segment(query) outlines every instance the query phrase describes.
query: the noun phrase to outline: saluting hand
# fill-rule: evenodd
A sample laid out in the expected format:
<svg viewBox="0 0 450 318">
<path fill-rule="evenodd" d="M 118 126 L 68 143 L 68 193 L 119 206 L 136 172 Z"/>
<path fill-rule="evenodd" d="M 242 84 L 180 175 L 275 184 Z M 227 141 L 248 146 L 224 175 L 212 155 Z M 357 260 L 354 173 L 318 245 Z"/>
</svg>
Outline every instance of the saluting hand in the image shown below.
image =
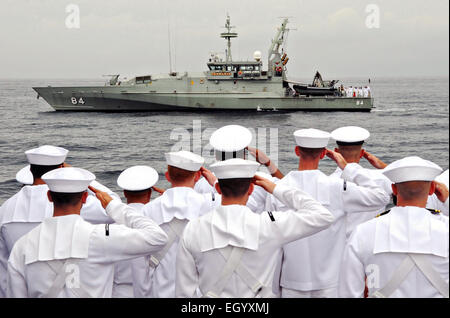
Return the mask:
<svg viewBox="0 0 450 318">
<path fill-rule="evenodd" d="M 161 196 L 165 191 L 165 190 L 154 186 L 153 185 L 152 189 L 159 193 Z"/>
<path fill-rule="evenodd" d="M 256 185 L 260 186 L 263 188 L 268 192 L 272 194 L 275 188 L 276 184 L 273 182 L 267 179 L 257 175 L 255 175 L 252 182 Z"/>
<path fill-rule="evenodd" d="M 449 196 L 449 190 L 445 184 L 440 182 L 434 181 L 433 181 L 435 185 L 435 191 L 434 193 L 441 202 L 445 203 Z"/>
<path fill-rule="evenodd" d="M 204 167 L 201 167 L 200 171 L 201 171 L 202 176 L 207 180 L 210 185 L 214 187 L 215 184 L 217 180 L 217 177 L 209 170 Z"/>
<path fill-rule="evenodd" d="M 267 166 L 270 162 L 270 158 L 262 151 L 256 148 L 255 148 L 248 146 L 247 148 L 250 153 L 254 158 L 255 156 L 256 161 L 259 163 Z"/>
<path fill-rule="evenodd" d="M 327 149 L 326 150 L 326 156 L 328 157 L 337 163 L 338 167 L 342 170 L 344 170 L 347 164 L 346 160 L 344 158 L 340 153 Z"/>
<path fill-rule="evenodd" d="M 107 205 L 113 200 L 111 196 L 105 192 L 99 190 L 91 186 L 87 187 L 93 192 L 94 192 L 97 198 L 100 202 L 103 208 L 106 209 Z"/>
<path fill-rule="evenodd" d="M 378 169 L 383 169 L 388 165 L 374 155 L 364 150 L 363 157 L 374 167 Z"/>
</svg>

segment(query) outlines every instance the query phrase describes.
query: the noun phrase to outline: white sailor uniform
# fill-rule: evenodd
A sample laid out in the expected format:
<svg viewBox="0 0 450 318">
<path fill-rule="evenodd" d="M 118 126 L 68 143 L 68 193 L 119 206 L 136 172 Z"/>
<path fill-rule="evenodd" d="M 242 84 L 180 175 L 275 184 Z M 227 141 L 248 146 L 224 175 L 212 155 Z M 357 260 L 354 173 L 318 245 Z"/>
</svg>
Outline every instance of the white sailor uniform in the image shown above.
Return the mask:
<svg viewBox="0 0 450 318">
<path fill-rule="evenodd" d="M 85 221 L 78 215 L 72 215 L 47 218 L 43 222 L 17 241 L 12 251 L 8 264 L 8 296 L 13 297 L 111 297 L 115 261 L 116 262 L 146 255 L 161 249 L 167 243 L 167 235 L 152 220 L 139 214 L 135 210 L 116 200 L 112 200 L 106 208 L 107 214 L 118 224 L 106 225 L 94 225 Z"/>
<path fill-rule="evenodd" d="M 168 243 L 164 249 L 155 254 L 141 258 L 132 261 L 133 273 L 133 284 L 135 293 L 135 297 L 164 298 L 171 298 L 175 297 L 175 274 L 176 256 L 179 240 L 185 227 L 188 222 L 197 218 L 202 215 L 211 211 L 216 207 L 220 205 L 221 199 L 220 195 L 214 193 L 200 194 L 188 187 L 176 187 L 165 190 L 164 194 L 144 206 L 142 213 L 156 222 L 167 234 L 169 238 Z"/>
<path fill-rule="evenodd" d="M 318 233 L 285 245 L 279 284 L 284 292 L 281 297 L 293 296 L 298 297 L 336 297 L 340 263 L 345 244 L 345 215 L 349 213 L 357 213 L 367 209 L 372 210 L 377 207 L 385 205 L 389 202 L 389 197 L 358 164 L 347 164 L 343 172 L 343 179 L 327 176 L 322 172 L 318 170 L 295 171 L 291 172 L 278 182 L 277 185 L 289 185 L 305 191 L 333 213 L 335 220 L 330 227 Z M 281 211 L 290 209 L 280 201 L 271 199 L 270 205 L 271 209 Z M 302 264 L 302 270 L 298 269 L 298 264 Z"/>
<path fill-rule="evenodd" d="M 113 298 L 131 298 L 135 297 L 134 293 L 132 269 L 132 260 L 126 260 L 115 263 L 114 272 L 112 295 Z M 131 203 L 127 205 L 134 209 L 141 214 L 144 204 L 140 203 Z"/>
<path fill-rule="evenodd" d="M 272 297 L 272 282 L 278 258 L 281 254 L 281 247 L 288 242 L 310 235 L 327 227 L 333 220 L 331 213 L 308 195 L 300 190 L 276 185 L 274 195 L 293 210 L 282 214 L 277 212 L 257 214 L 253 213 L 248 207 L 240 205 L 220 206 L 210 213 L 188 223 L 183 234 L 177 255 L 176 274 L 176 297 L 194 297 L 198 288 L 204 297 Z"/>
<path fill-rule="evenodd" d="M 253 212 L 257 213 L 261 213 L 266 210 L 266 205 L 268 194 L 263 188 L 259 186 L 255 186 L 253 191 L 248 200 L 247 205 Z M 195 185 L 194 190 L 200 193 L 206 194 L 217 193 L 214 187 L 209 184 L 205 178 L 201 178 Z M 269 180 L 275 183 L 278 182 L 279 179 L 268 174 L 263 172 L 258 171 L 256 174 Z"/>
<path fill-rule="evenodd" d="M 355 228 L 358 225 L 374 218 L 380 213 L 386 210 L 386 204 L 375 207 L 372 211 L 366 210 L 362 211 L 359 213 L 347 213 L 345 217 L 346 229 L 346 238 L 348 239 Z M 387 178 L 378 170 L 368 169 L 362 167 L 360 168 L 364 169 L 366 174 L 371 177 L 373 181 L 375 181 L 384 192 L 390 196 L 392 195 L 392 190 L 391 186 L 392 182 Z M 342 178 L 342 171 L 339 167 L 329 176 L 338 178 Z"/>
<path fill-rule="evenodd" d="M 369 297 L 420 298 L 449 297 L 449 219 L 445 216 L 435 215 L 426 209 L 417 207 L 394 207 L 386 214 L 358 226 L 353 233 L 345 250 L 341 269 L 339 287 L 339 297 L 364 297 L 365 284 L 367 285 Z"/>
<path fill-rule="evenodd" d="M 17 193 L 5 202 L 0 208 L 0 297 L 6 297 L 6 279 L 7 261 L 11 252 L 12 248 L 18 239 L 38 225 L 45 219 L 53 216 L 53 204 L 47 199 L 48 185 L 25 186 Z M 89 194 L 85 204 L 82 207 L 80 215 L 86 221 L 93 224 L 98 224 L 113 223 L 113 220 L 108 216 L 98 200 L 92 192 L 88 190 Z M 115 199 L 120 200 L 118 196 L 106 187 L 95 181 L 90 184 L 100 190 L 106 192 Z"/>
</svg>

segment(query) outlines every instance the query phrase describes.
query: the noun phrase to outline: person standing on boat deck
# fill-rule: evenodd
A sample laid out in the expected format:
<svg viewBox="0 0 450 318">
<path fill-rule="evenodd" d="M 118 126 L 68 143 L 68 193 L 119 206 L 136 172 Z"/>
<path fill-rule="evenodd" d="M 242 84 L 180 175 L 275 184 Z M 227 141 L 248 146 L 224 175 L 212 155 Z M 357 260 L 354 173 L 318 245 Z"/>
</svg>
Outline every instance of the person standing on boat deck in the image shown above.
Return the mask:
<svg viewBox="0 0 450 318">
<path fill-rule="evenodd" d="M 111 297 L 113 284 L 114 265 L 116 262 L 146 255 L 161 249 L 167 242 L 167 236 L 162 229 L 150 219 L 139 214 L 132 208 L 103 192 L 90 187 L 108 214 L 118 224 L 94 225 L 83 220 L 80 216 L 80 211 L 88 196 L 87 189 L 96 176 L 86 170 L 78 168 L 60 168 L 44 174 L 42 178 L 48 186 L 48 199 L 53 202 L 53 217 L 48 217 L 39 225 L 18 240 L 14 246 L 8 262 L 7 293 L 9 297 L 44 297 L 49 298 L 66 297 Z"/>
<path fill-rule="evenodd" d="M 383 213 L 379 217 L 357 226 L 345 249 L 341 270 L 339 286 L 339 297 L 363 297 L 366 286 L 369 297 L 416 298 L 424 298 L 449 297 L 449 218 L 434 210 L 426 210 L 427 197 L 434 192 L 434 178 L 442 172 L 441 168 L 432 162 L 416 157 L 408 157 L 394 162 L 386 167 L 383 172 L 391 181 L 393 193 L 397 195 L 398 201 L 397 206 Z"/>
<path fill-rule="evenodd" d="M 352 97 L 353 93 L 353 89 L 352 86 L 349 86 L 346 91 L 346 97 Z"/>
<path fill-rule="evenodd" d="M 252 135 L 249 129 L 239 125 L 229 125 L 220 128 L 213 133 L 210 138 L 210 143 L 214 150 L 215 157 L 217 162 L 223 161 L 229 159 L 236 158 L 247 159 L 248 152 L 254 156 L 258 162 L 267 167 L 271 175 L 261 172 L 256 173 L 274 182 L 283 176 L 272 160 L 265 154 L 261 151 L 255 148 L 249 146 L 252 140 Z M 246 205 L 253 211 L 258 213 L 264 211 L 267 197 L 267 192 L 258 186 L 256 186 Z M 205 178 L 200 179 L 197 183 L 194 189 L 201 193 L 207 193 L 216 192 L 214 185 L 217 179 L 214 175 L 204 168 L 202 171 Z"/>
<path fill-rule="evenodd" d="M 280 278 L 275 277 L 275 284 L 280 283 L 282 297 L 307 297 L 337 297 L 337 291 L 339 268 L 346 240 L 345 233 L 345 214 L 350 213 L 359 213 L 367 209 L 372 210 L 387 204 L 390 198 L 380 186 L 357 163 L 347 163 L 340 153 L 326 149 L 330 137 L 329 133 L 315 129 L 302 129 L 295 131 L 294 136 L 297 144 L 295 151 L 300 160 L 298 171 L 292 171 L 283 178 L 277 184 L 295 187 L 304 191 L 309 194 L 327 208 L 334 216 L 334 223 L 328 228 L 316 234 L 285 245 L 282 262 L 280 266 Z M 342 179 L 326 175 L 318 169 L 320 160 L 327 156 L 334 160 L 342 171 Z M 271 197 L 268 206 L 271 210 L 283 211 L 289 209 L 284 203 Z"/>
<path fill-rule="evenodd" d="M 127 201 L 128 206 L 133 208 L 143 214 L 142 211 L 144 205 L 151 201 L 152 187 L 155 185 L 159 178 L 157 171 L 151 167 L 147 166 L 134 166 L 124 170 L 119 176 L 117 180 L 118 186 L 123 189 L 123 193 Z M 132 267 L 132 260 L 128 260 L 115 263 L 114 282 L 112 294 L 112 298 L 130 298 L 134 297 Z"/>
<path fill-rule="evenodd" d="M 135 292 L 135 297 L 166 298 L 175 298 L 175 280 L 176 254 L 180 237 L 187 223 L 212 210 L 220 204 L 220 195 L 215 193 L 201 194 L 192 189 L 202 174 L 201 169 L 205 159 L 191 152 L 181 151 L 165 154 L 167 165 L 166 178 L 172 186 L 159 197 L 146 205 L 142 208 L 142 213 L 156 222 L 168 235 L 168 243 L 164 249 L 155 254 L 133 260 L 133 284 Z"/>
<path fill-rule="evenodd" d="M 285 186 L 281 186 L 254 174 L 260 165 L 256 162 L 240 159 L 231 159 L 212 164 L 211 169 L 219 179 L 215 187 L 222 196 L 222 205 L 209 213 L 189 222 L 185 229 L 179 244 L 176 268 L 176 297 L 194 297 L 198 291 L 205 297 L 274 297 L 271 286 L 277 262 L 284 244 L 315 233 L 329 226 L 333 220 L 332 214 L 309 195 L 300 190 Z M 254 183 L 269 192 L 288 206 L 291 210 L 284 213 L 273 212 L 253 213 L 245 204 L 254 189 Z"/>
<path fill-rule="evenodd" d="M 331 133 L 331 137 L 336 141 L 337 145 L 335 151 L 341 154 L 347 163 L 354 163 L 360 166 L 360 159 L 364 156 L 365 150 L 362 148 L 365 141 L 370 137 L 370 132 L 363 128 L 354 126 L 347 126 L 336 129 Z M 374 218 L 379 213 L 385 210 L 387 204 L 384 204 L 377 207 L 374 206 L 374 210 L 365 210 L 360 213 L 350 213 L 346 214 L 346 237 L 349 238 L 354 228 L 360 224 Z M 387 195 L 392 196 L 391 181 L 382 174 L 380 170 L 374 169 L 367 169 L 360 167 L 365 170 L 368 176 L 382 188 Z M 342 178 L 342 171 L 338 166 L 335 171 L 330 175 L 338 178 Z"/>
<path fill-rule="evenodd" d="M 6 201 L 0 208 L 0 297 L 6 297 L 6 278 L 7 262 L 12 249 L 16 241 L 22 236 L 35 227 L 46 218 L 52 216 L 53 204 L 48 201 L 47 195 L 48 187 L 42 179 L 42 175 L 57 168 L 69 166 L 65 161 L 68 153 L 66 149 L 49 145 L 45 145 L 40 147 L 28 150 L 25 154 L 30 165 L 28 170 L 24 167 L 16 176 L 21 182 L 28 183 L 32 185 L 26 185 L 17 193 Z M 112 219 L 108 217 L 100 203 L 93 195 L 89 195 L 86 204 L 82 207 L 81 216 L 87 221 L 93 223 L 113 223 Z M 107 188 L 97 182 L 92 184 L 118 199 L 119 197 Z"/>
</svg>

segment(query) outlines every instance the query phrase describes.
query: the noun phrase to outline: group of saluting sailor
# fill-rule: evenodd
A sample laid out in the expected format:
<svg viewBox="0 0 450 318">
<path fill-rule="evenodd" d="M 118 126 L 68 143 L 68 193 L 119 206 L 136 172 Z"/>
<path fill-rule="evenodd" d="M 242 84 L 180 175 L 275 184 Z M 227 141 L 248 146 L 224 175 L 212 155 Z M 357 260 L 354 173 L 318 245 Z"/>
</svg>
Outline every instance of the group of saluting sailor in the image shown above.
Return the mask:
<svg viewBox="0 0 450 318">
<path fill-rule="evenodd" d="M 265 153 L 249 146 L 253 136 L 247 128 L 231 124 L 216 130 L 209 141 L 214 150 L 216 162 L 207 169 L 201 156 L 187 151 L 165 153 L 167 168 L 164 175 L 171 187 L 165 190 L 156 187 L 160 175 L 151 166 L 133 166 L 123 171 L 116 179 L 126 201 L 96 180 L 95 175 L 85 169 L 73 167 L 66 163 L 67 149 L 45 145 L 25 152 L 30 165 L 21 170 L 15 178 L 25 185 L 0 207 L 0 297 L 146 297 L 157 298 L 180 297 L 263 297 L 305 298 L 331 297 L 449 297 L 449 208 L 448 173 L 432 162 L 416 156 L 408 157 L 387 164 L 362 147 L 371 134 L 366 129 L 352 126 L 338 128 L 331 133 L 312 128 L 294 131 L 295 153 L 298 158 L 298 169 L 285 175 Z M 326 157 L 333 160 L 338 168 L 328 176 L 319 169 L 320 161 Z M 374 169 L 363 168 L 359 163 L 364 157 Z M 334 150 L 327 148 L 331 138 L 337 142 Z M 258 171 L 261 166 L 267 167 L 269 174 Z"/>
<path fill-rule="evenodd" d="M 369 86 L 359 87 L 352 87 L 354 86 L 344 87 L 342 84 L 339 88 L 341 95 L 350 98 L 357 98 L 355 97 L 364 98 L 370 98 L 371 96 L 371 90 Z"/>
</svg>

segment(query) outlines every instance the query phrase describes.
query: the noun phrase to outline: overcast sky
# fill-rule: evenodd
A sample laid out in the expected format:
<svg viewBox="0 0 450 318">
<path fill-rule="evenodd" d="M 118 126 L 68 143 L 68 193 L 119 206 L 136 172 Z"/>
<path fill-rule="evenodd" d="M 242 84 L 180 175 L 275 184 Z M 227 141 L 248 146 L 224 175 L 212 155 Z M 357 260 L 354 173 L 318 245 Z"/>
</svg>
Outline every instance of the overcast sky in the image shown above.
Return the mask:
<svg viewBox="0 0 450 318">
<path fill-rule="evenodd" d="M 281 16 L 292 16 L 290 27 L 298 29 L 290 31 L 287 46 L 289 75 L 300 78 L 311 78 L 316 70 L 320 70 L 325 78 L 401 76 L 448 76 L 449 64 L 449 0 L 343 0 L 337 1 L 273 0 L 43 0 L 0 0 L 0 78 L 100 78 L 102 74 L 143 75 L 147 73 L 167 72 L 169 68 L 168 53 L 168 25 L 170 20 L 173 63 L 178 71 L 204 71 L 210 51 L 224 52 L 226 42 L 219 37 L 228 11 L 240 37 L 232 43 L 233 58 L 251 59 L 255 50 L 262 50 L 265 67 L 268 48 L 277 28 L 281 23 Z M 70 29 L 66 27 L 66 6 L 73 3 L 80 7 L 80 29 Z M 366 5 L 377 4 L 380 10 L 380 28 L 366 28 Z"/>
</svg>

